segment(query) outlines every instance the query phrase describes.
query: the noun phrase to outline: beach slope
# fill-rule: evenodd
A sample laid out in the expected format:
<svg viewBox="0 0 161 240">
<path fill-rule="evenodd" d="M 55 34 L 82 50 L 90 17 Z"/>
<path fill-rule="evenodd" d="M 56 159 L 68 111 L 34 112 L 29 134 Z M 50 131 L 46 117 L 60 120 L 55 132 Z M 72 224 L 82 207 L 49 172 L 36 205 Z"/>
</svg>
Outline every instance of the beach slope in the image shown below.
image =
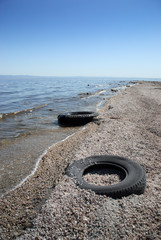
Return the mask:
<svg viewBox="0 0 161 240">
<path fill-rule="evenodd" d="M 111 239 L 159 239 L 160 235 L 161 201 L 160 171 L 161 165 L 161 82 L 139 82 L 133 86 L 127 88 L 107 101 L 106 105 L 101 109 L 100 114 L 97 120 L 87 125 L 76 133 L 64 141 L 57 144 L 51 148 L 41 159 L 35 173 L 20 186 L 0 199 L 0 239 L 44 239 L 85 239 L 96 240 Z M 141 195 L 132 195 L 118 199 L 113 199 L 106 196 L 96 195 L 94 192 L 80 189 L 76 187 L 72 180 L 65 175 L 65 169 L 71 162 L 94 155 L 115 155 L 125 157 L 137 162 L 145 169 L 147 182 L 146 186 L 145 193 Z"/>
</svg>

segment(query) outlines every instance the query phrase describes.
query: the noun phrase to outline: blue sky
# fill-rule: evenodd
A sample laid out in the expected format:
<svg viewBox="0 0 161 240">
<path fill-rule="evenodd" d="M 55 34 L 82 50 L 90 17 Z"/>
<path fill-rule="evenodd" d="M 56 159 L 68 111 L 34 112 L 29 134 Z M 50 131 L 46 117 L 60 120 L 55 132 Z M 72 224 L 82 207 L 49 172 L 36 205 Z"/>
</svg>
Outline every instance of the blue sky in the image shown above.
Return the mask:
<svg viewBox="0 0 161 240">
<path fill-rule="evenodd" d="M 60 76 L 102 76 L 125 77 L 138 77 L 161 78 L 161 0 L 0 0 L 0 75 L 7 75 L 11 74 L 16 75 Z"/>
</svg>

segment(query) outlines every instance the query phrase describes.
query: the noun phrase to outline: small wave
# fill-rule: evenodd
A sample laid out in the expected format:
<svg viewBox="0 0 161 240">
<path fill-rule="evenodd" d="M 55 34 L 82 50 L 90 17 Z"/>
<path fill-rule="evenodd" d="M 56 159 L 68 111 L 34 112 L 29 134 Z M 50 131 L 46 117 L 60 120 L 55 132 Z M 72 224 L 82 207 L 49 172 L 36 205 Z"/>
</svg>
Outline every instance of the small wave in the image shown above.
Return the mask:
<svg viewBox="0 0 161 240">
<path fill-rule="evenodd" d="M 78 94 L 81 98 L 86 97 L 91 97 L 97 95 L 104 94 L 102 93 L 106 92 L 106 90 L 102 90 L 104 89 L 94 92 L 90 92 L 80 93 Z"/>
<path fill-rule="evenodd" d="M 96 106 L 96 110 L 99 111 L 101 107 L 102 107 L 105 102 L 105 100 L 101 100 L 103 101 L 98 102 Z"/>
<path fill-rule="evenodd" d="M 106 92 L 106 90 L 102 90 L 96 93 L 99 94 L 104 94 L 102 93 Z"/>
<path fill-rule="evenodd" d="M 0 91 L 0 95 L 5 95 L 9 94 L 9 95 L 18 93 L 18 91 L 2 91 L 1 93 Z"/>
<path fill-rule="evenodd" d="M 43 105 L 38 105 L 38 106 L 28 109 L 17 111 L 9 113 L 4 113 L 0 114 L 0 120 L 2 120 L 8 117 L 12 117 L 17 115 L 25 113 L 32 112 L 36 110 L 44 107 L 48 105 L 46 104 L 41 104 Z"/>
<path fill-rule="evenodd" d="M 99 87 L 106 87 L 110 85 L 111 84 L 102 84 L 94 86 L 98 88 Z"/>
</svg>

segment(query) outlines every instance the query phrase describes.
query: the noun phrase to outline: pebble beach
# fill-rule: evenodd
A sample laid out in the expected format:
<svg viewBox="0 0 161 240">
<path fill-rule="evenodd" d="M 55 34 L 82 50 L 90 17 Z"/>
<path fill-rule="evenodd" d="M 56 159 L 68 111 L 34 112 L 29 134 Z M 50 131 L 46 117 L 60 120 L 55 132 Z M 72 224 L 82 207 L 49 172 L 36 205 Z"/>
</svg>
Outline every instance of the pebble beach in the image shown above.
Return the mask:
<svg viewBox="0 0 161 240">
<path fill-rule="evenodd" d="M 128 240 L 132 239 L 137 240 L 159 240 L 161 235 L 161 176 L 160 172 L 161 164 L 161 82 L 138 82 L 134 86 L 128 87 L 109 99 L 104 106 L 99 112 L 99 116 L 92 122 L 86 125 L 75 133 L 63 141 L 56 144 L 48 150 L 46 154 L 42 156 L 34 173 L 21 185 L 9 192 L 0 199 L 0 239 L 15 239 L 20 240 L 24 239 L 57 240 L 106 240 L 123 239 Z M 94 155 L 112 155 L 125 157 L 137 162 L 143 167 L 146 173 L 146 188 L 144 194 L 138 195 L 132 195 L 119 199 L 115 199 L 102 195 L 98 195 L 90 190 L 85 190 L 78 188 L 70 178 L 65 175 L 65 170 L 69 163 Z M 103 184 L 104 179 L 98 174 L 94 180 L 95 184 L 99 185 L 99 180 Z M 86 179 L 93 181 L 90 175 Z M 115 177 L 113 181 L 119 181 Z"/>
</svg>

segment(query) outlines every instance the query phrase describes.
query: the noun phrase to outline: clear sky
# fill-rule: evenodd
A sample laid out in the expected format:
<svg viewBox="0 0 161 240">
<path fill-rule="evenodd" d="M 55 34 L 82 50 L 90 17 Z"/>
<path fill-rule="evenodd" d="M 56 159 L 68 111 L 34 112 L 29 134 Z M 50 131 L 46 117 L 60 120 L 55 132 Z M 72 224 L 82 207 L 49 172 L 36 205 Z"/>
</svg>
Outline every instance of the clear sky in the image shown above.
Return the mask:
<svg viewBox="0 0 161 240">
<path fill-rule="evenodd" d="M 102 76 L 125 77 L 138 77 L 161 78 L 161 0 L 0 0 L 0 75 L 10 74 L 17 75 L 59 76 Z"/>
</svg>

